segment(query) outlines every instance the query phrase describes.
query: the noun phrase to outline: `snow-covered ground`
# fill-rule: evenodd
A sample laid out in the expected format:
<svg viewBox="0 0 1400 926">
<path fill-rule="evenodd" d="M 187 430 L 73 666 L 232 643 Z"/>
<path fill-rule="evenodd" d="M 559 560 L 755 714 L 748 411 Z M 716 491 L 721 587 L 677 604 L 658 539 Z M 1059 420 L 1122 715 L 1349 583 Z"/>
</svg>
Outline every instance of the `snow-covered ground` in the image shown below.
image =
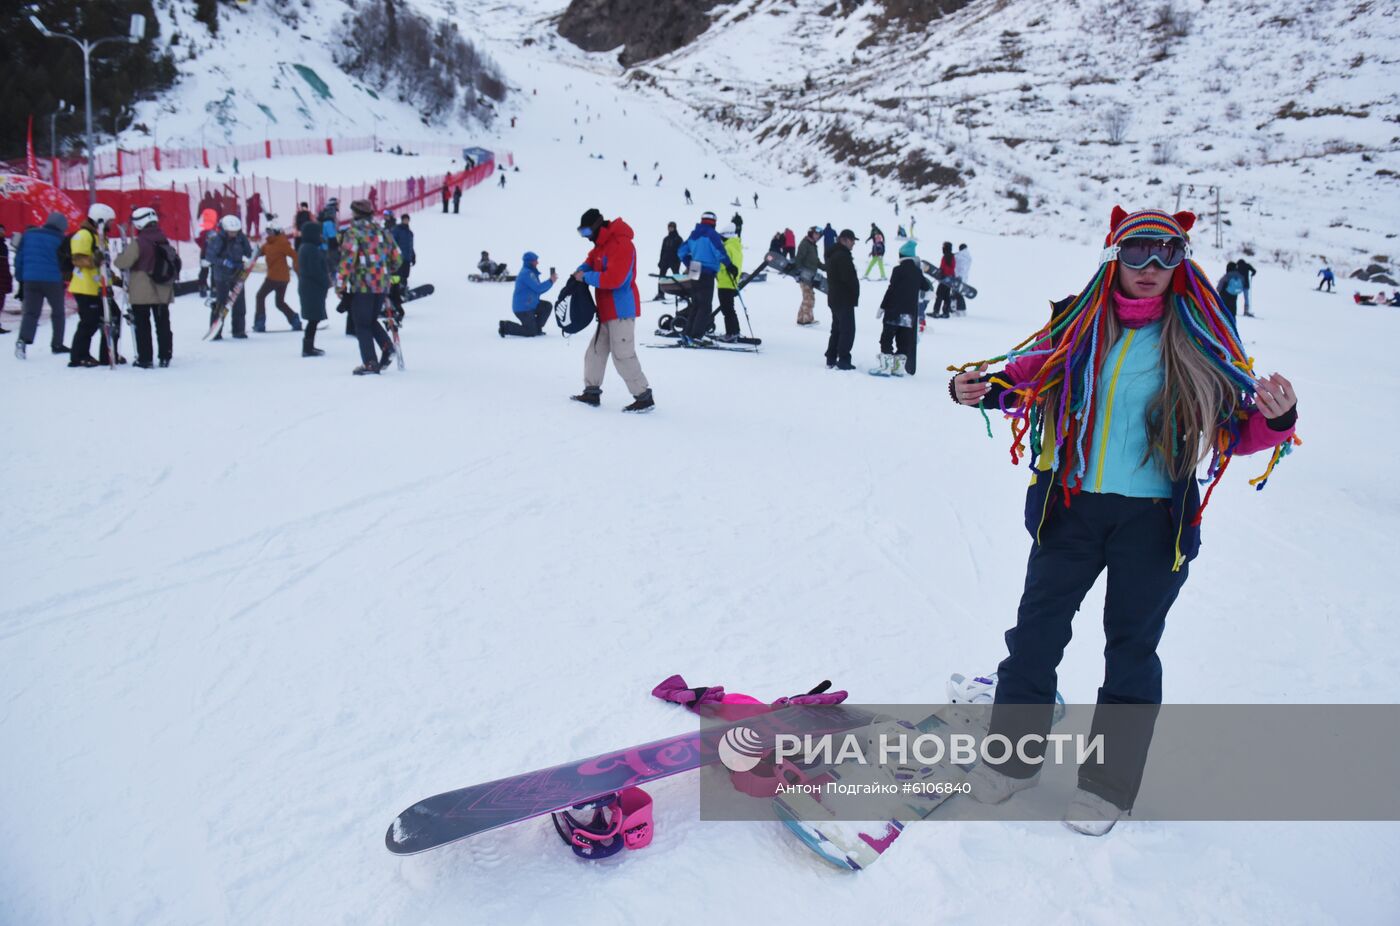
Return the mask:
<svg viewBox="0 0 1400 926">
<path fill-rule="evenodd" d="M 997 238 L 919 215 L 926 252 L 945 238 L 970 244 L 979 296 L 965 318 L 932 324 L 921 344 L 921 375 L 900 382 L 825 370 L 825 333 L 796 328 L 797 287 L 777 277 L 744 291 L 761 355 L 641 350 L 660 407 L 647 418 L 618 414 L 626 392 L 610 370 L 600 411 L 566 401 L 580 386 L 584 339 L 498 340 L 494 324 L 509 311 L 509 287 L 464 282 L 481 248 L 513 263 L 529 248 L 563 271 L 584 256 L 576 220 L 591 205 L 633 224 L 646 270 L 670 219 L 687 229 L 707 207 L 727 218 L 740 196 L 750 264 L 776 229 L 818 223 L 892 231 L 897 221 L 884 202 L 819 185 L 788 191 L 741 179 L 744 166 L 648 104 L 619 100 L 609 79 L 496 42 L 494 50 L 523 92 L 518 130 L 501 132 L 522 170 L 464 196 L 462 216 L 414 215 L 419 261 L 413 281 L 436 283 L 437 295 L 409 306 L 405 372 L 352 379 L 357 350 L 333 318 L 322 359 L 306 361 L 274 312 L 269 335 L 205 344 L 205 312 L 193 297 L 177 303 L 175 365 L 169 370 L 71 371 L 41 349 L 26 363 L 0 357 L 9 487 L 1 556 L 11 575 L 0 623 L 0 923 L 690 923 L 730 917 L 801 922 L 1394 923 L 1400 896 L 1392 871 L 1400 836 L 1396 824 L 1127 823 L 1100 841 L 1049 824 L 933 823 L 914 827 L 879 867 L 852 877 L 826 867 L 777 825 L 699 822 L 695 775 L 656 784 L 657 838 L 651 849 L 596 865 L 573 859 L 545 821 L 531 821 L 406 860 L 383 850 L 383 830 L 400 810 L 428 794 L 690 729 L 691 717 L 647 695 L 670 672 L 773 699 L 829 677 L 863 702 L 938 701 L 948 673 L 992 668 L 1015 611 L 1029 541 L 1020 525 L 1025 473 L 1009 465 L 1004 427 L 989 441 L 978 416 L 947 401 L 944 365 L 999 353 L 1043 319 L 1047 299 L 1078 289 L 1094 271 L 1095 251 L 1051 238 Z M 1258 494 L 1245 484 L 1263 460 L 1237 461 L 1209 508 L 1204 545 L 1162 643 L 1169 702 L 1395 702 L 1400 695 L 1400 641 L 1393 583 L 1372 552 L 1388 548 L 1400 503 L 1390 464 L 1396 441 L 1354 385 L 1383 396 L 1400 386 L 1390 355 L 1400 314 L 1313 292 L 1310 276 L 1262 264 L 1245 340 L 1264 370 L 1289 374 L 1300 392 L 1302 446 Z M 1092 700 L 1100 677 L 1099 590 L 1089 596 L 1060 679 L 1070 701 Z M 874 363 L 880 286 L 867 284 L 859 312 L 858 363 Z M 633 187 L 620 159 L 666 175 Z"/>
</svg>

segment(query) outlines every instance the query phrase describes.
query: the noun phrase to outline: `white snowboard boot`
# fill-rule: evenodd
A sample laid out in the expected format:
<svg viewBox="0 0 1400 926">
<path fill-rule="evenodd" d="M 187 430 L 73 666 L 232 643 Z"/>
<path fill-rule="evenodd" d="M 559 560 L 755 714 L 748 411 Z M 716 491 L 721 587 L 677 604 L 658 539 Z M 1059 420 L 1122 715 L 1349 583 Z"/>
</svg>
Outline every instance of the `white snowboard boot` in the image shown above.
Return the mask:
<svg viewBox="0 0 1400 926">
<path fill-rule="evenodd" d="M 906 355 L 902 354 L 896 354 L 893 358 L 893 362 L 891 371 L 891 375 L 897 377 L 901 377 L 905 376 Z"/>
<path fill-rule="evenodd" d="M 1064 823 L 1070 829 L 1082 834 L 1099 837 L 1106 835 L 1127 812 L 1111 802 L 1096 794 L 1081 789 L 1077 790 L 1075 796 L 1067 808 Z"/>
<path fill-rule="evenodd" d="M 880 364 L 878 368 L 869 370 L 870 375 L 877 376 L 887 377 L 892 375 L 894 360 L 894 355 L 882 353 L 880 355 Z"/>
<path fill-rule="evenodd" d="M 1040 772 L 1027 778 L 1014 778 L 1006 775 L 985 763 L 976 766 L 967 776 L 967 782 L 971 785 L 970 796 L 979 802 L 985 804 L 1001 804 L 1018 792 L 1032 787 L 1039 783 Z"/>
</svg>

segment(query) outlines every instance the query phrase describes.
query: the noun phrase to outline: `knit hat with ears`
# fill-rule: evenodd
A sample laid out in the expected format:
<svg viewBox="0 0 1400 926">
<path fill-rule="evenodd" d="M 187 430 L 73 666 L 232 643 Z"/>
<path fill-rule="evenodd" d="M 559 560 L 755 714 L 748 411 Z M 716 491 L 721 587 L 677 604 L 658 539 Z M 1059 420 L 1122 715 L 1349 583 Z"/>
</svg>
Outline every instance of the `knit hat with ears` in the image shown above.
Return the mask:
<svg viewBox="0 0 1400 926">
<path fill-rule="evenodd" d="M 1017 463 L 1028 446 L 1033 459 L 1041 456 L 1042 446 L 1051 453 L 1052 491 L 1062 493 L 1065 505 L 1082 489 L 1096 425 L 1099 366 L 1110 347 L 1105 327 L 1111 315 L 1119 261 L 1105 252 L 1096 273 L 1084 289 L 1051 319 L 1050 323 L 1001 356 L 949 368 L 961 372 L 1023 357 L 1044 357 L 1042 365 L 1025 380 L 1009 383 L 998 406 L 1012 421 L 1012 461 Z M 1172 315 L 1187 339 L 1206 361 L 1224 375 L 1238 395 L 1240 410 L 1251 409 L 1258 380 L 1240 341 L 1233 314 L 1226 310 L 1204 271 L 1188 256 L 1174 269 L 1172 291 L 1165 296 L 1164 314 Z M 1189 211 L 1171 215 L 1155 209 L 1129 213 L 1115 205 L 1105 245 L 1112 248 L 1131 237 L 1186 237 L 1196 218 Z M 1208 488 L 1193 521 L 1197 525 L 1239 441 L 1245 415 L 1233 415 L 1221 421 L 1207 437 L 1213 452 L 1207 474 Z M 1249 481 L 1261 489 L 1277 462 L 1291 451 L 1296 438 L 1278 445 L 1263 474 Z M 1185 562 L 1178 548 L 1175 569 Z M 1047 393 L 1057 398 L 1050 406 Z"/>
</svg>

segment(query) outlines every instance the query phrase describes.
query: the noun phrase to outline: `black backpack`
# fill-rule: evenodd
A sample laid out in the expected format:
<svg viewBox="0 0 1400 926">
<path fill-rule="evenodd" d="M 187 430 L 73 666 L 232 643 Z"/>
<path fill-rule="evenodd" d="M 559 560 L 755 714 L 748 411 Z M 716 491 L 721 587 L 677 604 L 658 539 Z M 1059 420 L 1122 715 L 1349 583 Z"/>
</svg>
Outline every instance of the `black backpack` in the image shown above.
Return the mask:
<svg viewBox="0 0 1400 926">
<path fill-rule="evenodd" d="M 71 278 L 75 269 L 72 256 L 71 245 L 71 239 L 64 235 L 57 251 L 57 257 L 61 276 L 65 281 Z"/>
<path fill-rule="evenodd" d="M 572 335 L 584 330 L 591 325 L 596 317 L 596 308 L 588 285 L 571 277 L 563 288 L 555 305 L 554 314 L 557 323 L 564 335 Z"/>
<path fill-rule="evenodd" d="M 155 254 L 153 268 L 149 275 L 153 283 L 160 285 L 167 285 L 177 280 L 182 266 L 181 260 L 175 248 L 167 241 L 155 242 Z"/>
</svg>

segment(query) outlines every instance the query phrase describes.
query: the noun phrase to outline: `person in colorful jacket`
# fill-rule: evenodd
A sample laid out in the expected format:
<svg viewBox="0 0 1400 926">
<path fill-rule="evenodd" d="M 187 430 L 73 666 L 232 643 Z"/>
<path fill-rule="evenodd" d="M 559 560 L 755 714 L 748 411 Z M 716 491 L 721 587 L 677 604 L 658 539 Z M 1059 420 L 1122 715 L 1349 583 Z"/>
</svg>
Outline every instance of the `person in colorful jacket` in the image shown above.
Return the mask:
<svg viewBox="0 0 1400 926">
<path fill-rule="evenodd" d="M 69 367 L 82 368 L 108 364 L 110 360 L 108 337 L 114 350 L 120 335 L 120 319 L 113 302 L 104 307 L 103 298 L 112 298 L 103 266 L 108 260 L 105 230 L 116 218 L 113 208 L 103 203 L 95 203 L 89 208 L 87 219 L 69 240 L 74 269 L 67 291 L 74 296 L 78 308 L 79 322 L 72 341 Z M 100 331 L 104 333 L 100 336 L 99 355 L 96 359 L 91 354 L 92 337 Z M 125 363 L 126 359 L 117 354 L 116 363 Z"/>
<path fill-rule="evenodd" d="M 725 249 L 724 241 L 717 231 L 715 213 L 706 211 L 688 238 L 678 249 L 678 256 L 682 262 L 693 265 L 691 272 L 692 283 L 687 314 L 687 323 L 681 337 L 682 343 L 689 344 L 703 339 L 712 325 L 715 281 L 721 266 L 731 270 L 733 266 Z"/>
<path fill-rule="evenodd" d="M 871 244 L 870 260 L 862 276 L 864 280 L 869 281 L 871 270 L 877 268 L 881 274 L 880 281 L 885 281 L 887 277 L 884 265 L 884 257 L 886 250 L 884 235 L 873 223 L 871 237 L 865 240 Z"/>
<path fill-rule="evenodd" d="M 1034 477 L 1026 498 L 1025 517 L 1033 542 L 1015 627 L 1006 632 L 1008 655 L 999 665 L 990 731 L 1018 743 L 1026 733 L 1049 733 L 1060 663 L 1076 610 L 1101 573 L 1107 568 L 1105 675 L 1098 697 L 1099 705 L 1148 705 L 1130 713 L 1100 708 L 1094 718 L 1095 733 L 1106 731 L 1103 764 L 1085 764 L 1065 819 L 1071 829 L 1102 836 L 1134 805 L 1163 688 L 1158 648 L 1168 612 L 1187 578 L 1189 561 L 1200 551 L 1200 521 L 1211 491 L 1201 501 L 1195 469 L 1209 455 L 1211 490 L 1233 457 L 1271 449 L 1273 454 L 1259 485 L 1294 444 L 1297 399 L 1290 380 L 1278 374 L 1259 376 L 1243 350 L 1233 319 L 1188 250 L 1194 214 L 1147 210 L 1130 214 L 1115 206 L 1099 271 L 1083 292 L 1054 304 L 1051 323 L 1005 357 L 963 365 L 948 387 L 959 404 L 1004 411 L 1013 421 L 1013 461 L 1028 440 Z M 996 804 L 1038 781 L 1038 766 L 1022 760 L 1042 754 L 1034 748 L 995 769 L 982 764 L 970 777 L 974 798 Z M 987 376 L 988 364 L 1010 358 L 1003 371 Z"/>
<path fill-rule="evenodd" d="M 515 281 L 512 302 L 513 313 L 519 322 L 501 321 L 498 326 L 498 334 L 502 337 L 509 335 L 521 337 L 534 337 L 544 334 L 543 326 L 552 309 L 551 303 L 540 296 L 549 291 L 557 280 L 557 274 L 552 272 L 548 280 L 541 281 L 538 266 L 538 254 L 528 250 L 522 257 L 522 267 Z"/>
<path fill-rule="evenodd" d="M 721 268 L 717 276 L 718 299 L 725 326 L 725 333 L 719 336 L 718 340 L 732 342 L 742 335 L 735 307 L 739 279 L 743 264 L 742 241 L 735 225 L 730 225 L 720 231 L 724 243 L 724 250 L 729 262 L 728 266 Z"/>
<path fill-rule="evenodd" d="M 266 275 L 255 296 L 255 313 L 253 330 L 260 333 L 266 331 L 266 297 L 273 293 L 276 306 L 286 318 L 292 330 L 302 330 L 301 321 L 286 302 L 285 295 L 293 271 L 300 272 L 298 255 L 279 226 L 270 226 L 266 240 L 259 251 L 266 261 Z"/>
<path fill-rule="evenodd" d="M 33 345 L 44 303 L 48 303 L 51 313 L 51 349 L 54 354 L 68 354 L 70 349 L 63 344 L 66 321 L 62 272 L 58 255 L 69 221 L 61 212 L 50 212 L 42 226 L 29 228 L 24 232 L 16 249 L 14 271 L 23 292 L 21 301 L 23 313 L 15 347 L 16 358 L 27 359 L 27 346 Z"/>
<path fill-rule="evenodd" d="M 625 412 L 649 412 L 655 405 L 653 395 L 636 353 L 635 329 L 640 313 L 640 298 L 636 283 L 636 254 L 633 231 L 620 217 L 607 222 L 599 209 L 591 208 L 581 216 L 577 232 L 593 244 L 592 249 L 573 275 L 574 279 L 594 287 L 597 318 L 596 331 L 585 354 L 583 393 L 570 397 L 575 401 L 594 407 L 601 405 L 601 388 L 609 356 L 635 401 L 623 408 Z"/>
<path fill-rule="evenodd" d="M 393 343 L 381 325 L 379 319 L 390 290 L 392 270 L 401 262 L 402 257 L 392 235 L 374 221 L 374 209 L 367 199 L 351 202 L 352 222 L 340 235 L 340 258 L 336 287 L 337 295 L 349 297 L 349 308 L 363 363 L 352 371 L 355 375 L 376 374 L 387 367 L 394 353 Z M 375 344 L 381 349 L 381 355 L 376 359 Z"/>
</svg>

